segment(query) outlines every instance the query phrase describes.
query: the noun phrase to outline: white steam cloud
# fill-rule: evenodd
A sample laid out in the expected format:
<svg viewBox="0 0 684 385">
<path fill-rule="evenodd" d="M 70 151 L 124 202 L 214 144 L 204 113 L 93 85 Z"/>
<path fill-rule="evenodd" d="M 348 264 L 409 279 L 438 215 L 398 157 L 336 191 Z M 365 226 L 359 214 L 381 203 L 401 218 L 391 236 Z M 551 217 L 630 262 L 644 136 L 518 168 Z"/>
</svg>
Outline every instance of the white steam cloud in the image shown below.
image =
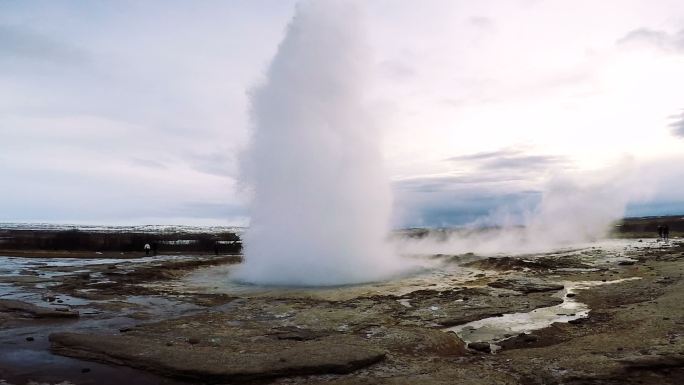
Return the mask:
<svg viewBox="0 0 684 385">
<path fill-rule="evenodd" d="M 252 94 L 252 110 L 253 134 L 245 159 L 245 181 L 253 190 L 250 227 L 245 237 L 245 262 L 235 276 L 240 280 L 259 284 L 282 285 L 337 285 L 382 279 L 398 271 L 398 262 L 387 243 L 391 203 L 391 194 L 388 179 L 384 172 L 378 132 L 373 128 L 364 105 L 364 90 L 367 84 L 371 61 L 366 43 L 366 30 L 360 9 L 350 2 L 325 0 L 300 3 L 267 73 L 267 81 Z"/>
<path fill-rule="evenodd" d="M 397 247 L 405 253 L 412 254 L 459 254 L 471 252 L 482 255 L 529 253 L 548 251 L 562 247 L 573 246 L 605 238 L 609 233 L 614 223 L 623 217 L 628 203 L 651 193 L 648 186 L 653 184 L 638 176 L 631 162 L 627 162 L 621 166 L 603 171 L 572 176 L 568 175 L 554 178 L 547 183 L 540 202 L 533 210 L 525 214 L 523 223 L 514 223 L 505 209 L 493 213 L 491 217 L 475 223 L 468 229 L 447 234 L 435 233 L 421 239 L 402 239 L 397 241 Z M 499 223 L 500 227 L 482 230 L 480 223 Z"/>
</svg>

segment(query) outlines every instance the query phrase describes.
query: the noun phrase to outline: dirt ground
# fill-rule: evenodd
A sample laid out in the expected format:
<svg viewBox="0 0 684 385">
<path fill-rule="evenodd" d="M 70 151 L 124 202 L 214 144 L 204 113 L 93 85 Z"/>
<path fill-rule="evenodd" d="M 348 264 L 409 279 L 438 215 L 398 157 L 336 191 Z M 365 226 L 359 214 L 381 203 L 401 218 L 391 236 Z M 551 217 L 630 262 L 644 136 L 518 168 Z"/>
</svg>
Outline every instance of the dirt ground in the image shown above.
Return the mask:
<svg viewBox="0 0 684 385">
<path fill-rule="evenodd" d="M 354 291 L 345 287 L 334 291 L 265 292 L 191 289 L 182 283 L 193 272 L 239 264 L 240 256 L 197 256 L 164 258 L 136 263 L 113 259 L 95 263 L 95 259 L 81 263 L 50 264 L 47 258 L 9 258 L 0 276 L 0 336 L 0 384 L 48 383 L 99 384 L 117 383 L 148 384 L 224 383 L 229 384 L 444 384 L 478 385 L 513 384 L 684 384 L 684 242 L 676 240 L 667 244 L 651 240 L 633 241 L 618 249 L 591 247 L 559 253 L 491 258 L 438 255 L 443 265 L 469 271 L 463 277 L 433 276 L 412 290 L 397 290 L 391 285 L 379 290 Z M 488 323 L 537 313 L 544 315 L 557 309 L 567 311 L 537 328 L 522 331 L 513 327 L 503 336 L 492 329 L 490 339 L 478 340 L 470 336 L 489 329 Z"/>
</svg>

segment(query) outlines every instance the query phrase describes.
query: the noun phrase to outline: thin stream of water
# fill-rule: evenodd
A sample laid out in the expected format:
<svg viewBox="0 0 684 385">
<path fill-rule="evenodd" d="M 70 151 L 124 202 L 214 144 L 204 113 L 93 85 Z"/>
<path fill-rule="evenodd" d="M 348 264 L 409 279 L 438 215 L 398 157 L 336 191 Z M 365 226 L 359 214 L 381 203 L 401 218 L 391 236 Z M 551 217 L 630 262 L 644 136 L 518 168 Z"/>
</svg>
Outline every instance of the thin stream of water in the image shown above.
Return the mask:
<svg viewBox="0 0 684 385">
<path fill-rule="evenodd" d="M 590 308 L 585 304 L 576 300 L 575 294 L 579 290 L 587 289 L 596 286 L 618 283 L 641 278 L 635 277 L 608 281 L 568 281 L 562 282 L 565 288 L 554 295 L 562 299 L 562 303 L 558 305 L 536 309 L 530 312 L 514 313 L 505 314 L 499 317 L 491 317 L 448 328 L 444 331 L 456 333 L 465 343 L 480 342 L 489 343 L 492 351 L 496 351 L 500 349 L 499 343 L 507 339 L 512 338 L 522 333 L 527 333 L 548 327 L 554 323 L 565 323 L 589 316 Z"/>
</svg>

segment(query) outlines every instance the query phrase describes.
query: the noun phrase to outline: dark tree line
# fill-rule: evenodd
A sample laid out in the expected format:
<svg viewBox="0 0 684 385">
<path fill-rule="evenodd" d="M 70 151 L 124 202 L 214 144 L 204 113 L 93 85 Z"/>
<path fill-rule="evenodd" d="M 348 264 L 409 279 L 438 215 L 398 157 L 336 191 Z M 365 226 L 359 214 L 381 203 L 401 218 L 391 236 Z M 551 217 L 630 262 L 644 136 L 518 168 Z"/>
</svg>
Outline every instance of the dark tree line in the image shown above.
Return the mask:
<svg viewBox="0 0 684 385">
<path fill-rule="evenodd" d="M 91 232 L 73 229 L 71 230 L 0 230 L 0 249 L 33 250 L 59 250 L 112 251 L 128 252 L 133 251 L 142 251 L 145 244 L 156 244 L 158 252 L 214 252 L 217 246 L 220 253 L 237 253 L 241 251 L 242 244 L 238 235 L 234 233 L 145 233 L 123 232 Z"/>
</svg>

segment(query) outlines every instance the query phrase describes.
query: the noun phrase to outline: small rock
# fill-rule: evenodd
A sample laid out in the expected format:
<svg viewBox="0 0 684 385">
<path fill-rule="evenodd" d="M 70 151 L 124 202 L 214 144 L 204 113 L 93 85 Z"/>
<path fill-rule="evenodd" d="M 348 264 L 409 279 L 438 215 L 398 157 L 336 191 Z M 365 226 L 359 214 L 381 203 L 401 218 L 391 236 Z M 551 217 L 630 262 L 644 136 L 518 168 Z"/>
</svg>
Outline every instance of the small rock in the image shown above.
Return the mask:
<svg viewBox="0 0 684 385">
<path fill-rule="evenodd" d="M 26 337 L 26 341 L 30 342 L 34 341 L 34 337 L 28 336 L 30 337 Z"/>
<path fill-rule="evenodd" d="M 489 283 L 488 286 L 496 288 L 500 288 L 518 291 L 524 293 L 552 291 L 562 290 L 565 286 L 558 283 L 545 281 L 540 279 L 528 278 L 518 278 L 516 279 L 502 279 Z"/>
<path fill-rule="evenodd" d="M 486 353 L 491 353 L 491 347 L 489 343 L 485 342 L 470 342 L 472 343 L 468 343 L 467 347 L 472 350 L 473 350 Z"/>
<path fill-rule="evenodd" d="M 524 342 L 530 343 L 535 342 L 539 340 L 539 337 L 535 335 L 528 334 L 524 334 L 524 335 L 522 338 Z"/>
<path fill-rule="evenodd" d="M 83 368 L 81 371 L 81 373 L 87 373 L 91 371 L 91 369 L 89 368 Z"/>
<path fill-rule="evenodd" d="M 201 341 L 197 338 L 189 338 L 188 341 L 188 343 L 194 345 L 199 343 Z"/>
<path fill-rule="evenodd" d="M 576 293 L 567 293 L 566 296 L 570 298 L 575 297 L 576 297 Z"/>
<path fill-rule="evenodd" d="M 252 342 L 258 343 L 267 342 L 270 340 L 268 337 L 264 336 L 254 336 L 256 337 L 251 337 L 250 340 Z"/>
</svg>

